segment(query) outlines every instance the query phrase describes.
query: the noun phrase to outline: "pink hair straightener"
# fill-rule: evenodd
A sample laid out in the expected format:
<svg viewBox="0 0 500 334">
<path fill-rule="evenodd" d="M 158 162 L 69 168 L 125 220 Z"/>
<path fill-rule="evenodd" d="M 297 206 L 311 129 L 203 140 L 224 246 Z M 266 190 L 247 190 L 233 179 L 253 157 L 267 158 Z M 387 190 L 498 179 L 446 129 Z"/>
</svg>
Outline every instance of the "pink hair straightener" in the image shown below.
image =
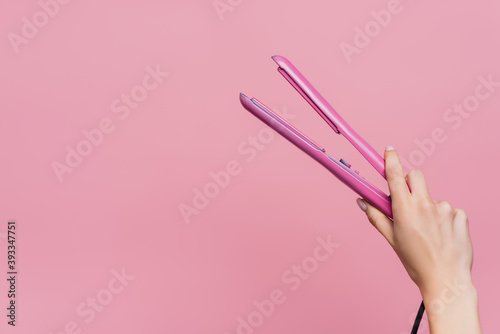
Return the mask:
<svg viewBox="0 0 500 334">
<path fill-rule="evenodd" d="M 392 209 L 390 197 L 359 175 L 359 172 L 351 170 L 351 165 L 342 159 L 338 160 L 327 154 L 325 150 L 277 114 L 256 99 L 248 97 L 240 93 L 240 100 L 243 106 L 255 116 L 275 130 L 323 166 L 359 195 L 392 219 Z M 281 56 L 273 56 L 272 58 L 278 65 L 278 70 L 285 78 L 306 100 L 330 126 L 336 133 L 344 135 L 347 139 L 385 179 L 385 163 L 383 158 L 361 137 L 348 125 L 332 107 L 306 79 L 287 59 Z M 425 307 L 422 301 L 416 316 L 411 334 L 416 334 L 424 312 Z"/>
<path fill-rule="evenodd" d="M 351 165 L 342 159 L 338 160 L 327 154 L 325 150 L 277 114 L 256 99 L 248 97 L 240 93 L 240 101 L 246 109 L 322 165 L 356 193 L 376 207 L 388 217 L 392 218 L 391 198 L 360 175 L 358 171 L 351 170 Z M 271 57 L 279 65 L 278 70 L 285 78 L 305 99 L 319 114 L 337 134 L 342 134 L 368 161 L 385 179 L 385 166 L 384 159 L 360 136 L 347 124 L 333 108 L 293 65 L 290 61 L 280 55 Z"/>
</svg>

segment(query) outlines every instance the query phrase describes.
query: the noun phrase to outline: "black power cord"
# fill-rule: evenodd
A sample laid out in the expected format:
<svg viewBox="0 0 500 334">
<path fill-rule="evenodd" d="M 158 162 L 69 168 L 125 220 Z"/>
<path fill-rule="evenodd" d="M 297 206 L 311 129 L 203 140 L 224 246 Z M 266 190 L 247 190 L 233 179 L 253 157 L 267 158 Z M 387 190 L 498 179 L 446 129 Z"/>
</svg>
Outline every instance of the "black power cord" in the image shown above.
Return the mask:
<svg viewBox="0 0 500 334">
<path fill-rule="evenodd" d="M 411 334 L 417 334 L 417 333 L 425 308 L 423 300 L 420 305 L 420 307 L 416 316 L 414 324 L 412 329 Z"/>
</svg>

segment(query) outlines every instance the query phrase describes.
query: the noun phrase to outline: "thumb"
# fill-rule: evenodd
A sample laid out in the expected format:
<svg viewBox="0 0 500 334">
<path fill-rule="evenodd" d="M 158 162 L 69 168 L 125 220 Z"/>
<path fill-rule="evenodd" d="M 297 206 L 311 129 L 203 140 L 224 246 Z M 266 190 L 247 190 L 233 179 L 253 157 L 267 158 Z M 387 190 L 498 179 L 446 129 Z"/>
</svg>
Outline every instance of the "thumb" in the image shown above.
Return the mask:
<svg viewBox="0 0 500 334">
<path fill-rule="evenodd" d="M 394 246 L 394 238 L 393 221 L 392 221 L 380 211 L 366 201 L 360 198 L 359 197 L 356 201 L 361 210 L 365 212 L 369 221 L 385 238 L 389 242 L 391 246 Z"/>
</svg>

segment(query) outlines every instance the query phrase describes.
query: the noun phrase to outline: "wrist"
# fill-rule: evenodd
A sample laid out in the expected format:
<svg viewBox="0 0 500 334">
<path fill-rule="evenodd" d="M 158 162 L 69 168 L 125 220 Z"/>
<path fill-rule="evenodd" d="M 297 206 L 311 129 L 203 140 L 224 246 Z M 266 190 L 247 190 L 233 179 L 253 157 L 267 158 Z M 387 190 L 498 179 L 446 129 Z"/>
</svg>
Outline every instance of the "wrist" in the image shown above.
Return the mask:
<svg viewBox="0 0 500 334">
<path fill-rule="evenodd" d="M 477 306 L 477 292 L 475 286 L 470 282 L 460 282 L 458 279 L 453 281 L 445 281 L 442 287 L 438 290 L 432 290 L 421 293 L 427 313 L 429 317 L 443 315 L 452 311 L 461 305 Z"/>
<path fill-rule="evenodd" d="M 437 275 L 435 280 L 419 287 L 420 292 L 424 300 L 433 301 L 431 300 L 437 299 L 441 300 L 445 303 L 449 302 L 452 298 L 460 296 L 465 291 L 475 290 L 470 272 L 463 273 L 454 276 L 446 275 Z"/>
<path fill-rule="evenodd" d="M 482 333 L 479 317 L 477 292 L 475 286 L 471 283 L 463 283 L 460 285 L 449 284 L 438 293 L 435 292 L 423 294 L 423 298 L 431 333 L 478 334 Z"/>
</svg>

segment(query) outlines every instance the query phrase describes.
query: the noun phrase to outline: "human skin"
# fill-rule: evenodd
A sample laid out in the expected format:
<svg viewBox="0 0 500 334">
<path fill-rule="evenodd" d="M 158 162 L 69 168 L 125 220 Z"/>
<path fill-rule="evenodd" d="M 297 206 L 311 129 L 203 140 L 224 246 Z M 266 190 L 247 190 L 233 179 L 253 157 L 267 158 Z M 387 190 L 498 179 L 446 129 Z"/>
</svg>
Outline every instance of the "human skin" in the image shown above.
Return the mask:
<svg viewBox="0 0 500 334">
<path fill-rule="evenodd" d="M 431 334 L 477 334 L 482 333 L 479 318 L 477 293 L 472 281 L 473 250 L 469 230 L 469 222 L 464 210 L 452 207 L 447 201 L 436 201 L 431 198 L 423 173 L 419 170 L 412 170 L 405 177 L 397 152 L 389 145 L 384 152 L 386 176 L 392 200 L 393 221 L 365 200 L 357 199 L 358 205 L 366 214 L 370 222 L 385 238 L 394 250 L 411 278 L 419 288 L 426 310 Z"/>
</svg>

